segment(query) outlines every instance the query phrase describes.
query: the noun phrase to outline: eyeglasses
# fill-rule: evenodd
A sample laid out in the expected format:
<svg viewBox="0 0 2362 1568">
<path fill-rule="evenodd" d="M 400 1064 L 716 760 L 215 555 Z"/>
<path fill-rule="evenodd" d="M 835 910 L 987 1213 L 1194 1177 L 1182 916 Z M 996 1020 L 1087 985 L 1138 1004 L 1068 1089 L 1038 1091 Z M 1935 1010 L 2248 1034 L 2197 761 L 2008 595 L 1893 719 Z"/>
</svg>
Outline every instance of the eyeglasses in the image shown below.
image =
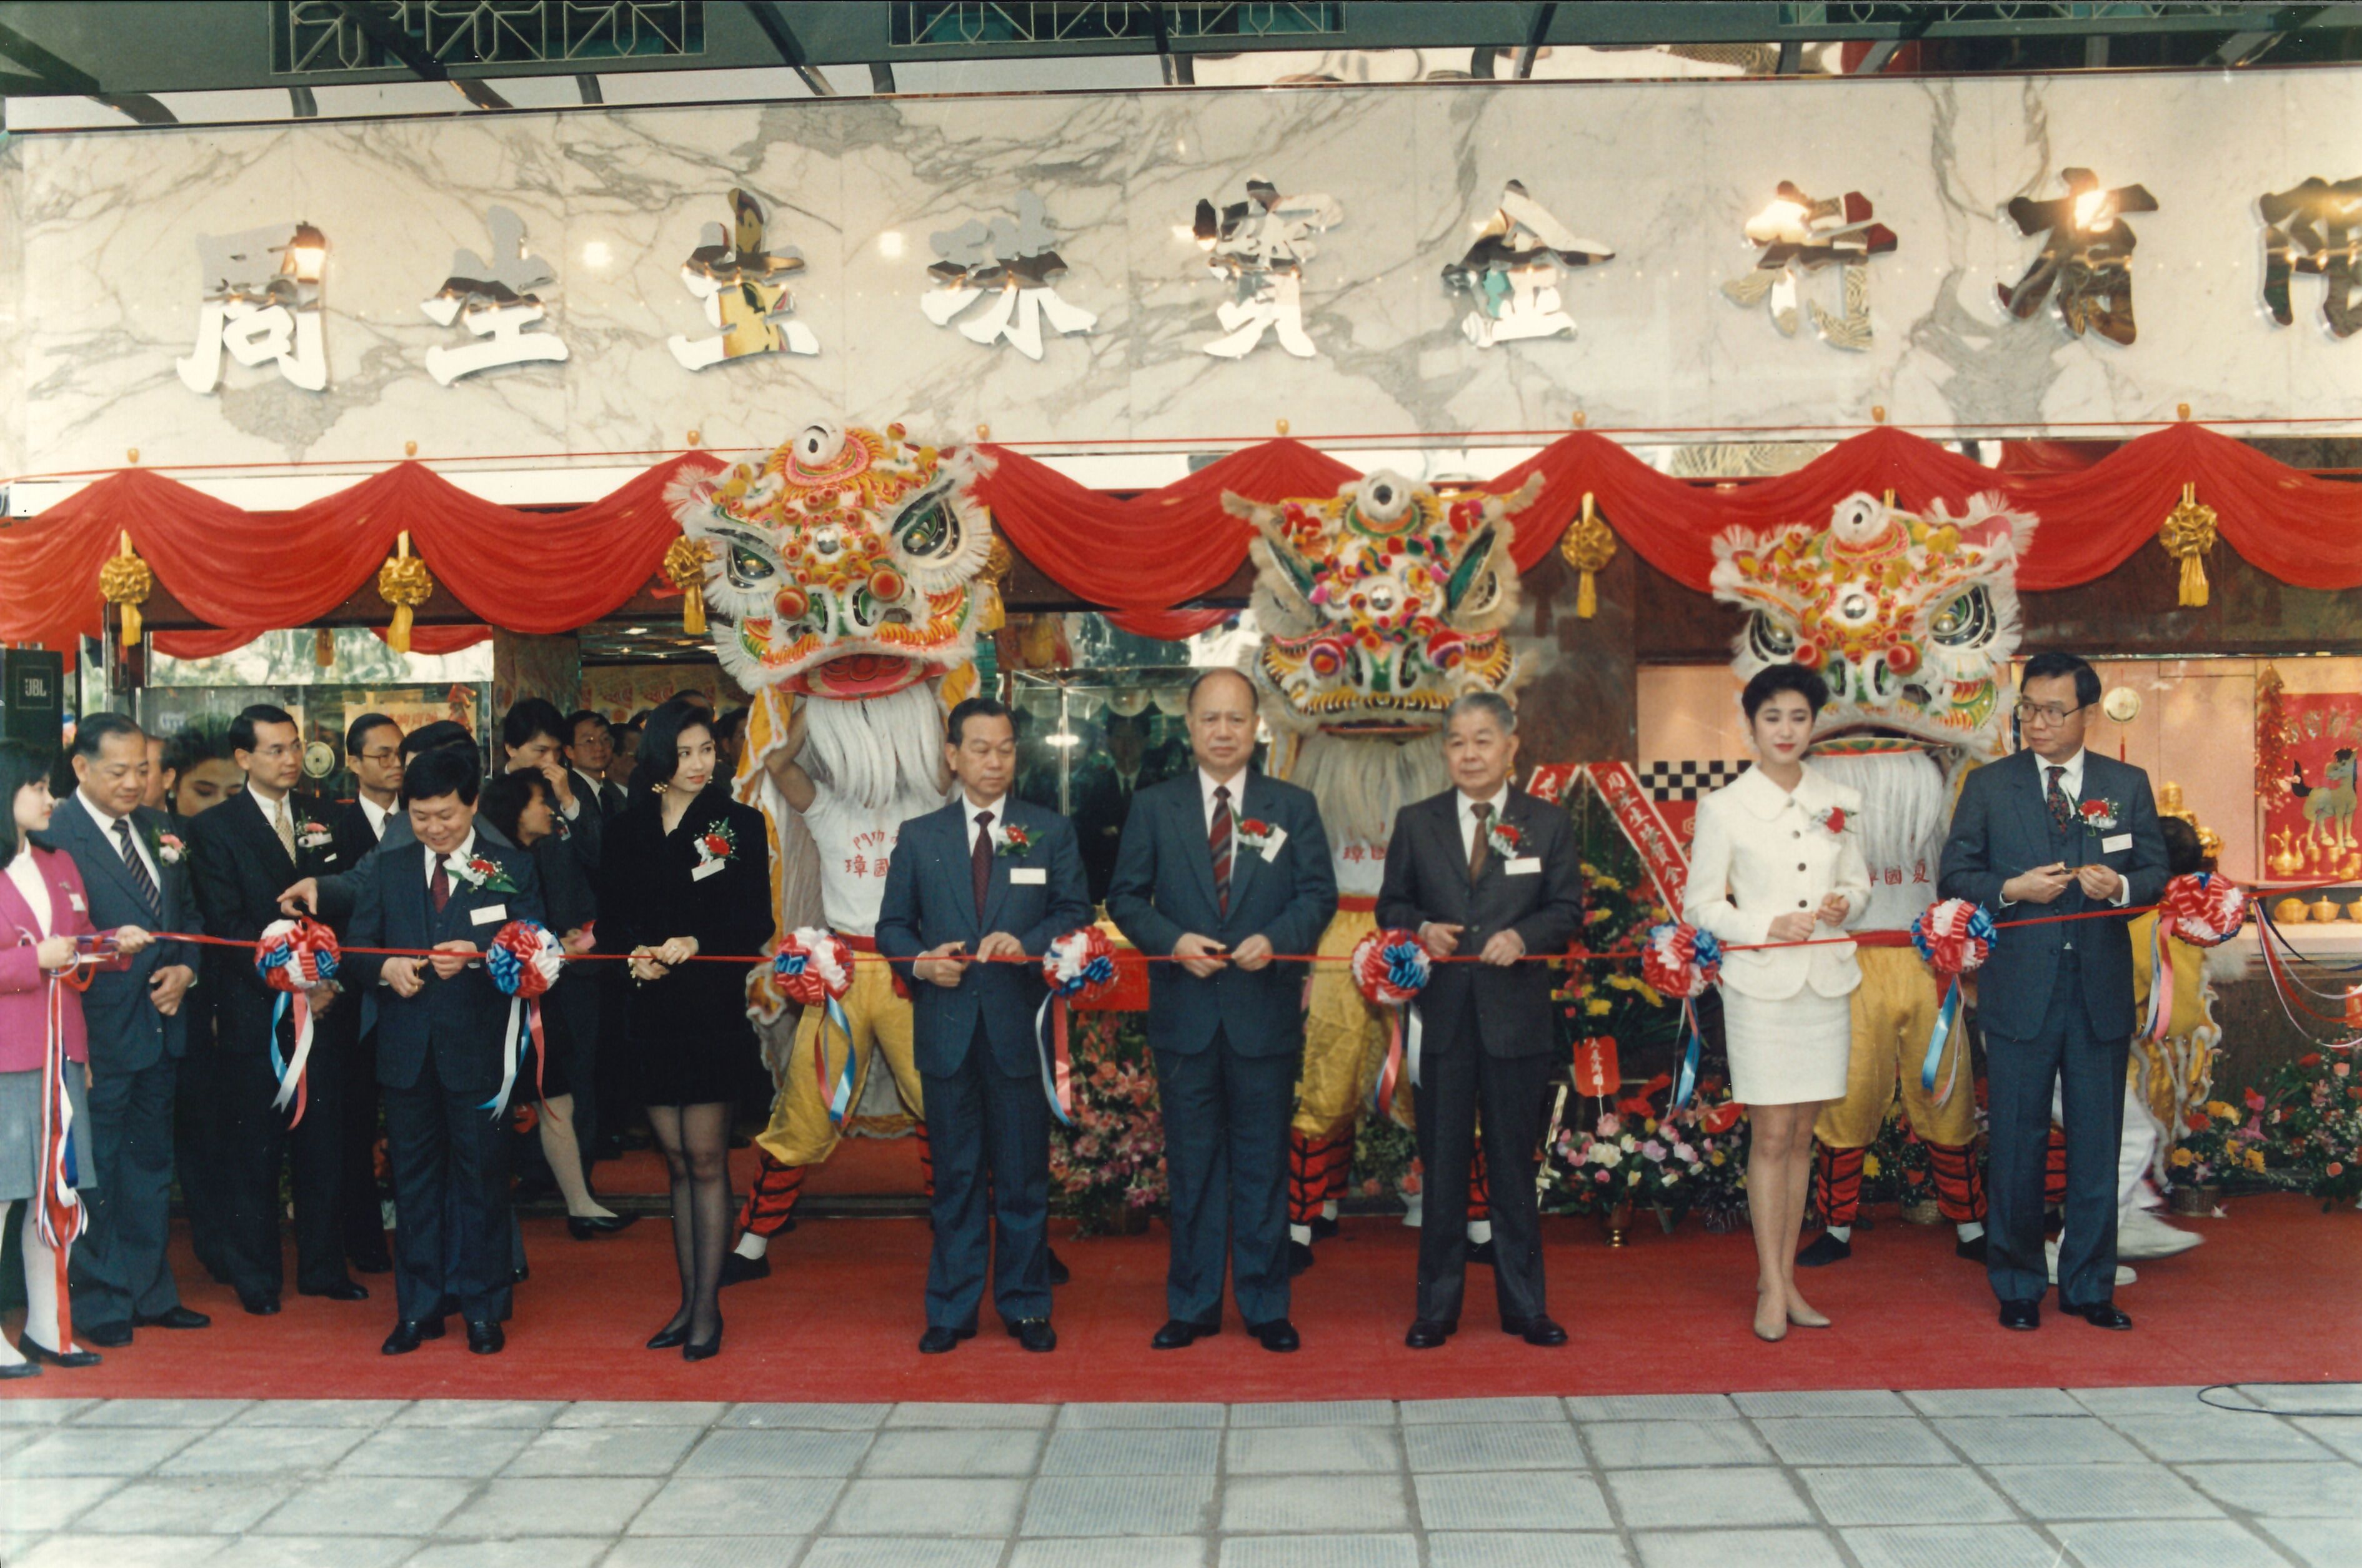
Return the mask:
<svg viewBox="0 0 2362 1568">
<path fill-rule="evenodd" d="M 2034 704 L 2022 701 L 2015 706 L 2015 714 L 2022 725 L 2056 726 L 2064 723 L 2069 717 L 2082 710 L 2082 705 L 2070 706 L 2057 704 Z"/>
<path fill-rule="evenodd" d="M 374 762 L 381 762 L 395 758 L 398 754 L 398 748 L 392 747 L 368 749 L 357 754 L 359 759 Z"/>
</svg>

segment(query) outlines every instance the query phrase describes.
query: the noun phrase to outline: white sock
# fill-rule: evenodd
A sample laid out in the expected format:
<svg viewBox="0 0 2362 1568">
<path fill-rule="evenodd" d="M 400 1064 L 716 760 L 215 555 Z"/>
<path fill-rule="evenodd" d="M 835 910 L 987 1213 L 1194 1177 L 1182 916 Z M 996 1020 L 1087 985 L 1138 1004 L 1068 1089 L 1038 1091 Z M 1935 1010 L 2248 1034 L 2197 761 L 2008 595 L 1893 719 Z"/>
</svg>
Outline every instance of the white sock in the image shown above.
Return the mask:
<svg viewBox="0 0 2362 1568">
<path fill-rule="evenodd" d="M 1324 1201 L 1321 1207 L 1321 1214 L 1324 1219 L 1333 1222 L 1338 1219 L 1340 1212 L 1339 1202 L 1332 1199 Z"/>
<path fill-rule="evenodd" d="M 22 1238 L 28 1303 L 23 1335 L 53 1354 L 63 1354 L 74 1347 L 60 1343 L 56 1254 L 41 1240 L 33 1202 L 28 1201 L 22 1229 Z"/>
<path fill-rule="evenodd" d="M 1849 1226 L 1830 1226 L 1826 1228 L 1826 1234 L 1839 1243 L 1849 1244 L 1853 1227 Z"/>
<path fill-rule="evenodd" d="M 1405 1209 L 1403 1223 L 1407 1227 L 1418 1228 L 1421 1226 L 1423 1214 L 1423 1195 L 1419 1193 L 1402 1194 Z"/>
<path fill-rule="evenodd" d="M 1956 1234 L 1959 1240 L 1963 1243 L 1971 1242 L 1986 1234 L 1983 1223 L 1971 1221 L 1956 1223 Z"/>
<path fill-rule="evenodd" d="M 1311 1231 L 1308 1224 L 1291 1223 L 1288 1228 L 1291 1242 L 1309 1247 L 1312 1239 Z"/>
<path fill-rule="evenodd" d="M 763 1259 L 767 1254 L 768 1238 L 749 1231 L 740 1237 L 734 1249 L 735 1255 L 752 1261 Z"/>
<path fill-rule="evenodd" d="M 1471 1245 L 1482 1245 L 1490 1242 L 1494 1236 L 1490 1220 L 1468 1221 L 1466 1226 L 1466 1236 Z"/>
</svg>

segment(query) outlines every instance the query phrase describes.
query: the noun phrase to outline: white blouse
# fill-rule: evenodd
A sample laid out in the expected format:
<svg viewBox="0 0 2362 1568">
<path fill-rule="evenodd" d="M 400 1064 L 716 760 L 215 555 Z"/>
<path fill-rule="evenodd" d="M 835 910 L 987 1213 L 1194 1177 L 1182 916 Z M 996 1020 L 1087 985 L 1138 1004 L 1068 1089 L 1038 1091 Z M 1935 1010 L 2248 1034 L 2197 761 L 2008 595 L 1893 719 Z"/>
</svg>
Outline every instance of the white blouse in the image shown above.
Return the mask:
<svg viewBox="0 0 2362 1568">
<path fill-rule="evenodd" d="M 29 845 L 20 841 L 18 852 L 7 868 L 7 874 L 31 911 L 39 927 L 39 935 L 45 938 L 54 934 L 54 907 L 50 888 L 40 868 L 34 860 Z"/>
</svg>

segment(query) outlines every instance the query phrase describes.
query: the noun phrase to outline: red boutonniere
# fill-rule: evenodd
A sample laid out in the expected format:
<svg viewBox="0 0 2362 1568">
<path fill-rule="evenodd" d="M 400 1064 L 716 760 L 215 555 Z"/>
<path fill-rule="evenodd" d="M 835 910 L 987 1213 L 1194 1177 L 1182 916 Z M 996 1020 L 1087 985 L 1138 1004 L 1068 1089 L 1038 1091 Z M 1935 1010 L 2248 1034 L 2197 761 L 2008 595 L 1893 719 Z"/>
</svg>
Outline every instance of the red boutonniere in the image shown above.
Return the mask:
<svg viewBox="0 0 2362 1568">
<path fill-rule="evenodd" d="M 304 819 L 299 822 L 295 831 L 299 848 L 309 849 L 322 848 L 333 843 L 333 835 L 328 828 L 315 820 Z"/>
<path fill-rule="evenodd" d="M 513 893 L 518 890 L 497 861 L 481 855 L 477 855 L 452 868 L 459 877 L 480 891 L 501 893 Z"/>
<path fill-rule="evenodd" d="M 1850 820 L 1847 813 L 1841 807 L 1832 806 L 1816 817 L 1816 823 L 1833 836 L 1840 836 L 1846 831 Z"/>
<path fill-rule="evenodd" d="M 995 857 L 1023 858 L 1031 850 L 1030 837 L 1022 828 L 1012 824 L 992 829 Z"/>
<path fill-rule="evenodd" d="M 718 819 L 707 825 L 695 842 L 700 865 L 728 861 L 736 856 L 734 828 L 725 819 Z"/>
<path fill-rule="evenodd" d="M 1242 818 L 1236 824 L 1233 835 L 1235 842 L 1243 847 L 1259 850 L 1271 841 L 1275 830 L 1270 824 L 1256 818 Z"/>
<path fill-rule="evenodd" d="M 1519 831 L 1509 823 L 1495 820 L 1486 824 L 1486 839 L 1489 850 L 1496 858 L 1516 859 L 1520 853 L 1522 839 Z"/>
<path fill-rule="evenodd" d="M 2105 797 L 2082 801 L 2077 809 L 2084 826 L 2095 831 L 2105 832 L 2118 826 L 2119 810 L 2115 802 Z"/>
<path fill-rule="evenodd" d="M 181 863 L 186 855 L 186 846 L 177 835 L 168 832 L 160 832 L 153 839 L 151 848 L 160 864 L 174 865 Z"/>
</svg>

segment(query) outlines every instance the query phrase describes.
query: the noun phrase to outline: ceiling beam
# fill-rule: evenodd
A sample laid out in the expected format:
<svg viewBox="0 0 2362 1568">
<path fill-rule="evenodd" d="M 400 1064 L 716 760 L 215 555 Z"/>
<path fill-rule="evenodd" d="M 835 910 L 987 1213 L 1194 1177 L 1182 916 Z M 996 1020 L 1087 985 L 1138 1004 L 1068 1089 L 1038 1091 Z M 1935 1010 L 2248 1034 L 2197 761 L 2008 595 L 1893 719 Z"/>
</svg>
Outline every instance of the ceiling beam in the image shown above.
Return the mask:
<svg viewBox="0 0 2362 1568">
<path fill-rule="evenodd" d="M 772 0 L 743 0 L 744 7 L 769 40 L 782 63 L 792 69 L 815 97 L 837 97 L 837 92 L 810 58 L 784 15 Z"/>
<path fill-rule="evenodd" d="M 1518 54 L 1514 74 L 1518 81 L 1530 79 L 1534 64 L 1550 33 L 1551 24 L 1558 10 L 1557 5 L 1546 3 L 1536 5 L 1527 38 Z"/>
<path fill-rule="evenodd" d="M 508 109 L 513 106 L 485 81 L 458 78 L 383 16 L 356 0 L 336 0 L 338 9 L 372 41 L 421 81 L 451 82 L 470 104 L 484 109 Z"/>
<path fill-rule="evenodd" d="M 144 93 L 108 93 L 101 82 L 15 29 L 0 24 L 0 54 L 28 70 L 29 77 L 8 76 L 7 81 L 27 83 L 29 89 L 14 89 L 18 95 L 85 95 L 142 125 L 177 124 L 177 116 L 157 99 Z"/>
<path fill-rule="evenodd" d="M 1871 75 L 1882 72 L 1902 47 L 1904 40 L 1889 38 L 1871 41 L 1860 62 L 1854 67 L 1852 75 Z"/>
</svg>

